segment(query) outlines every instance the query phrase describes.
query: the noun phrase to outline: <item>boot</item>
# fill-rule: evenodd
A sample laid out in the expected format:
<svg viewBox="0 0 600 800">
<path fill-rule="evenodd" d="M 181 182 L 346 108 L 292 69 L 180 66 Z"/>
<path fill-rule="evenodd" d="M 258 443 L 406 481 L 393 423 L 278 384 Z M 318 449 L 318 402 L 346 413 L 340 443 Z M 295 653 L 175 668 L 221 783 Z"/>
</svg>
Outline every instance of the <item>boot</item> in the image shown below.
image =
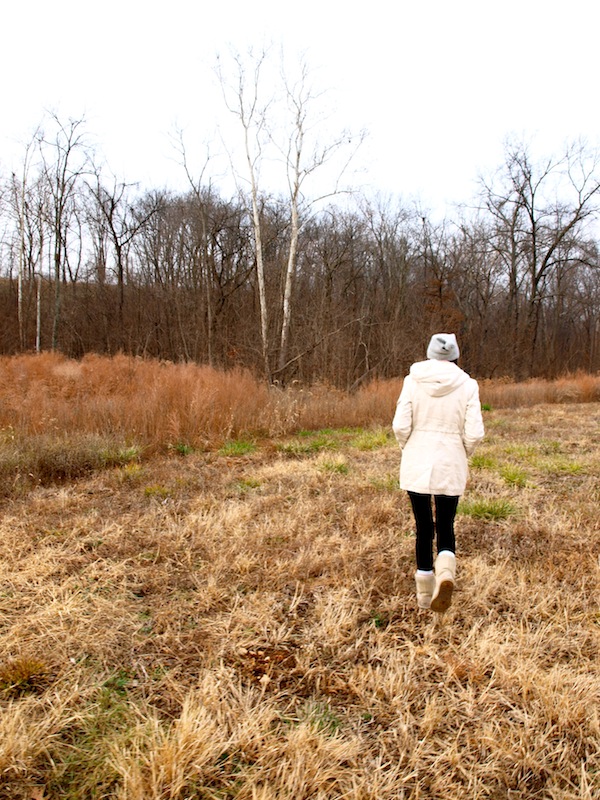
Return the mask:
<svg viewBox="0 0 600 800">
<path fill-rule="evenodd" d="M 418 607 L 422 609 L 429 609 L 431 604 L 432 594 L 435 588 L 436 582 L 435 575 L 432 573 L 428 575 L 422 575 L 415 573 L 416 590 L 417 596 Z"/>
<path fill-rule="evenodd" d="M 455 555 L 450 551 L 446 550 L 439 553 L 436 559 L 435 566 L 435 588 L 432 595 L 430 607 L 434 612 L 444 612 L 449 608 L 451 604 L 456 572 L 456 562 Z"/>
</svg>

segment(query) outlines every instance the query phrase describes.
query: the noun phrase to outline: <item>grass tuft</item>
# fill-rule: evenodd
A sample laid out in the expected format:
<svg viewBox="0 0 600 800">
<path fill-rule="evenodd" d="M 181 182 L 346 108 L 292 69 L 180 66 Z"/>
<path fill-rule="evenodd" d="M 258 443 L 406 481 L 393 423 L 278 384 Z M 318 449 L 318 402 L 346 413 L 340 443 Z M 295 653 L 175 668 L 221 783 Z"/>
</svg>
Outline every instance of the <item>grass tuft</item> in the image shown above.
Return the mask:
<svg viewBox="0 0 600 800">
<path fill-rule="evenodd" d="M 484 453 L 475 453 L 470 459 L 469 461 L 471 468 L 485 470 L 483 469 L 491 470 L 495 469 L 497 465 L 494 458 Z"/>
<path fill-rule="evenodd" d="M 350 468 L 346 459 L 343 455 L 336 458 L 323 458 L 319 460 L 318 467 L 322 472 L 331 473 L 346 475 L 350 472 Z"/>
<path fill-rule="evenodd" d="M 356 447 L 358 450 L 369 451 L 388 446 L 392 441 L 392 432 L 388 429 L 377 429 L 379 430 L 363 431 L 352 440 L 352 446 Z"/>
<path fill-rule="evenodd" d="M 524 488 L 527 484 L 527 474 L 523 469 L 516 465 L 512 464 L 506 464 L 500 468 L 500 475 L 507 484 L 521 488 Z"/>
<path fill-rule="evenodd" d="M 230 457 L 237 457 L 251 454 L 255 452 L 257 448 L 257 446 L 255 442 L 244 440 L 232 440 L 225 443 L 219 450 L 219 455 Z"/>
<path fill-rule="evenodd" d="M 494 498 L 488 499 L 474 498 L 461 500 L 458 507 L 458 514 L 471 517 L 475 519 L 492 520 L 504 520 L 516 515 L 517 511 L 513 504 L 507 500 Z"/>
<path fill-rule="evenodd" d="M 50 669 L 41 659 L 31 657 L 22 656 L 10 660 L 0 665 L 0 695 L 9 698 L 42 692 L 47 686 L 50 678 Z"/>
</svg>

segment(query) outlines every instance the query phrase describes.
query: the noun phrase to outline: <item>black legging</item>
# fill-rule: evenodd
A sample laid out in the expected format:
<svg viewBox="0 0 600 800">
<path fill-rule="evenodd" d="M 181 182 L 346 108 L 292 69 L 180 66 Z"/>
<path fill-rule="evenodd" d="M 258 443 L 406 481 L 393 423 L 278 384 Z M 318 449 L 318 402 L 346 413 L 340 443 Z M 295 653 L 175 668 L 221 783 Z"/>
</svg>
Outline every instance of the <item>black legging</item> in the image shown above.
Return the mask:
<svg viewBox="0 0 600 800">
<path fill-rule="evenodd" d="M 454 520 L 459 500 L 459 496 L 434 495 L 435 511 L 435 525 L 432 510 L 431 495 L 417 493 L 408 491 L 416 523 L 416 556 L 417 568 L 421 570 L 433 570 L 433 543 L 434 535 L 437 534 L 437 551 L 448 550 L 454 553 L 455 549 Z"/>
</svg>

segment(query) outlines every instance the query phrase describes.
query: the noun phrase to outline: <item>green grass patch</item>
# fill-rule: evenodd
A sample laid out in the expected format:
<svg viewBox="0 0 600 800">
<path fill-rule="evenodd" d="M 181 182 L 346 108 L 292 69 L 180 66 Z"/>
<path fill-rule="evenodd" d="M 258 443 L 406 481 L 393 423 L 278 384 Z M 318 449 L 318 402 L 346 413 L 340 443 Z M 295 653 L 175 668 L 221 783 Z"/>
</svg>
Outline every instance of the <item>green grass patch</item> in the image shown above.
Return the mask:
<svg viewBox="0 0 600 800">
<path fill-rule="evenodd" d="M 495 469 L 497 463 L 495 459 L 488 455 L 476 453 L 470 459 L 470 466 L 475 469 L 487 469 L 491 470 Z"/>
<path fill-rule="evenodd" d="M 324 472 L 340 474 L 345 475 L 349 473 L 349 467 L 344 458 L 341 457 L 336 459 L 324 459 L 319 464 L 319 469 Z"/>
<path fill-rule="evenodd" d="M 506 500 L 500 499 L 476 499 L 464 500 L 459 503 L 457 514 L 465 516 L 469 516 L 476 519 L 491 520 L 502 520 L 516 515 L 517 511 L 513 504 Z"/>
<path fill-rule="evenodd" d="M 362 432 L 351 441 L 351 445 L 361 451 L 371 451 L 388 445 L 392 440 L 392 433 L 384 428 L 375 430 Z"/>
<path fill-rule="evenodd" d="M 232 487 L 235 492 L 242 495 L 246 494 L 261 487 L 262 483 L 258 480 L 253 478 L 242 478 L 233 482 Z"/>
<path fill-rule="evenodd" d="M 388 446 L 392 440 L 392 432 L 383 427 L 372 430 L 367 430 L 360 428 L 349 428 L 345 427 L 338 429 L 326 428 L 318 430 L 300 430 L 294 438 L 277 445 L 278 452 L 294 456 L 308 456 L 323 451 L 332 451 L 345 447 L 351 447 L 364 451 L 369 451 Z"/>
<path fill-rule="evenodd" d="M 375 628 L 380 629 L 384 629 L 389 626 L 390 621 L 388 613 L 375 611 L 371 613 L 370 618 L 371 622 Z"/>
<path fill-rule="evenodd" d="M 169 446 L 169 450 L 183 457 L 190 455 L 194 452 L 194 447 L 184 442 L 178 442 Z"/>
<path fill-rule="evenodd" d="M 574 475 L 579 474 L 585 470 L 581 463 L 565 458 L 554 458 L 545 461 L 540 465 L 545 471 L 555 474 L 567 474 Z"/>
<path fill-rule="evenodd" d="M 297 438 L 279 444 L 277 449 L 284 454 L 295 456 L 302 456 L 311 455 L 326 450 L 334 450 L 338 448 L 340 444 L 340 436 L 329 430 L 314 432 L 300 432 Z"/>
<path fill-rule="evenodd" d="M 242 439 L 238 439 L 225 442 L 218 452 L 221 456 L 234 457 L 248 455 L 254 453 L 257 449 L 257 444 L 253 441 Z"/>
<path fill-rule="evenodd" d="M 347 438 L 350 436 L 355 435 L 361 432 L 363 428 L 342 427 L 337 428 L 309 429 L 303 429 L 297 432 L 297 436 L 301 438 L 328 437 L 336 439 L 343 438 Z"/>
<path fill-rule="evenodd" d="M 507 484 L 521 488 L 524 488 L 527 484 L 527 473 L 521 468 L 512 464 L 505 464 L 499 471 L 502 478 Z"/>
<path fill-rule="evenodd" d="M 112 692 L 114 692 L 121 696 L 125 696 L 127 693 L 127 689 L 130 685 L 132 681 L 132 677 L 126 670 L 120 669 L 109 677 L 103 684 L 103 688 Z"/>
<path fill-rule="evenodd" d="M 100 450 L 100 454 L 103 466 L 108 467 L 121 466 L 133 463 L 137 463 L 140 461 L 142 454 L 141 448 L 135 445 L 131 446 L 111 446 Z"/>
<path fill-rule="evenodd" d="M 485 424 L 486 432 L 492 430 L 496 430 L 501 431 L 509 428 L 509 424 L 508 420 L 500 416 L 492 416 L 489 418 L 486 417 Z"/>
</svg>

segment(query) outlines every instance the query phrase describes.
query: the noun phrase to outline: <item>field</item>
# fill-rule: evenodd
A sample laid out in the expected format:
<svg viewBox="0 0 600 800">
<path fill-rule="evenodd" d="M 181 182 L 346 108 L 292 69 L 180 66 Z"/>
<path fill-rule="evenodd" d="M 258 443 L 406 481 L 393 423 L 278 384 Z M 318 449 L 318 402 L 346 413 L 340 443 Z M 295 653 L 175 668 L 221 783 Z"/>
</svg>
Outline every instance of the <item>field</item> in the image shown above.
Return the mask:
<svg viewBox="0 0 600 800">
<path fill-rule="evenodd" d="M 453 606 L 444 616 L 417 610 L 414 592 L 414 534 L 407 498 L 397 488 L 399 452 L 389 430 L 399 383 L 378 385 L 350 397 L 327 389 L 270 391 L 243 373 L 220 376 L 198 368 L 90 358 L 79 364 L 51 356 L 3 359 L 0 382 L 0 473 L 2 477 L 0 533 L 0 798 L 39 800 L 115 798 L 122 800 L 368 800 L 585 799 L 600 798 L 600 521 L 600 381 L 582 376 L 553 384 L 482 386 L 486 438 L 472 459 L 470 481 L 457 517 L 458 574 Z"/>
</svg>

